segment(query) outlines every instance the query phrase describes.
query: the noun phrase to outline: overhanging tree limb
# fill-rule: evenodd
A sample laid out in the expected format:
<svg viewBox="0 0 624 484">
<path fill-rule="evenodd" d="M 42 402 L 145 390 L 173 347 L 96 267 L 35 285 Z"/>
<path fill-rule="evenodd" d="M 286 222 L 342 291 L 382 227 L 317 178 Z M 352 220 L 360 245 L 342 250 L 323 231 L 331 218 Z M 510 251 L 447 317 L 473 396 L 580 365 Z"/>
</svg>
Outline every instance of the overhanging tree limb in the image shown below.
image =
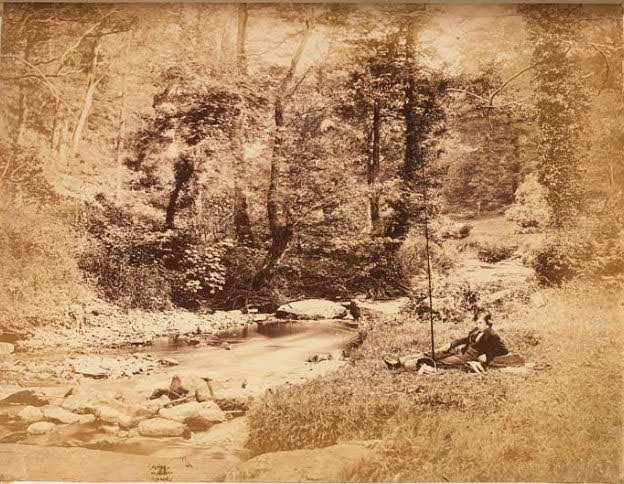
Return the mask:
<svg viewBox="0 0 624 484">
<path fill-rule="evenodd" d="M 37 67 L 28 61 L 18 56 L 10 54 L 3 54 L 5 55 L 0 55 L 0 57 L 8 58 L 16 60 L 21 63 L 33 70 L 38 74 L 38 76 L 42 81 L 49 89 L 54 98 L 58 101 L 65 105 L 66 105 L 65 101 L 61 98 L 57 91 L 56 87 L 53 83 L 49 81 L 47 74 Z"/>
</svg>

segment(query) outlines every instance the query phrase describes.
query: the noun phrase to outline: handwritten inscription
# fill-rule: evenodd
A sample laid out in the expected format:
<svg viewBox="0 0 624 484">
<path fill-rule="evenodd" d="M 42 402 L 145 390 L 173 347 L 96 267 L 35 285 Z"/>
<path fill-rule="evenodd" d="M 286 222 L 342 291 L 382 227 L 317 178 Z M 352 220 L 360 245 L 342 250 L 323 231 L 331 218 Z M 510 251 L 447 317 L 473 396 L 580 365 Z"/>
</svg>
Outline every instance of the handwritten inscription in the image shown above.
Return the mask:
<svg viewBox="0 0 624 484">
<path fill-rule="evenodd" d="M 151 474 L 154 481 L 172 481 L 172 473 L 169 469 L 169 466 L 165 465 L 151 465 Z"/>
</svg>

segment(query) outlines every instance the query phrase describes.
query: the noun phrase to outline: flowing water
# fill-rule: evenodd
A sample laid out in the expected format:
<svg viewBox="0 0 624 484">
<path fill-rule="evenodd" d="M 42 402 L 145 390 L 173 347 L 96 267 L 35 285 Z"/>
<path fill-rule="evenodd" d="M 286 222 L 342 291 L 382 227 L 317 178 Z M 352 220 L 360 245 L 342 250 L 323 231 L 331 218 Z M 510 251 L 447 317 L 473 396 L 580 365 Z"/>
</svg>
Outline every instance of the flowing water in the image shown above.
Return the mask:
<svg viewBox="0 0 624 484">
<path fill-rule="evenodd" d="M 340 321 L 315 321 L 311 322 L 272 322 L 242 327 L 224 334 L 212 345 L 190 347 L 172 339 L 158 340 L 146 351 L 154 356 L 172 358 L 180 362 L 177 366 L 159 369 L 150 374 L 115 380 L 94 380 L 86 378 L 80 383 L 81 390 L 101 394 L 133 394 L 149 395 L 155 388 L 168 388 L 172 375 L 210 377 L 217 398 L 233 398 L 257 395 L 269 388 L 288 383 L 294 383 L 335 370 L 344 363 L 340 358 L 345 343 L 355 332 Z M 99 424 L 77 424 L 58 426 L 57 432 L 39 436 L 26 435 L 27 425 L 16 418 L 17 413 L 27 405 L 42 405 L 36 401 L 20 401 L 0 404 L 0 443 L 14 443 L 49 446 L 78 447 L 144 455 L 185 456 L 200 452 L 223 452 L 197 434 L 190 439 L 168 438 L 121 437 L 107 433 Z M 331 359 L 316 364 L 308 363 L 307 359 L 314 355 L 331 355 Z"/>
</svg>

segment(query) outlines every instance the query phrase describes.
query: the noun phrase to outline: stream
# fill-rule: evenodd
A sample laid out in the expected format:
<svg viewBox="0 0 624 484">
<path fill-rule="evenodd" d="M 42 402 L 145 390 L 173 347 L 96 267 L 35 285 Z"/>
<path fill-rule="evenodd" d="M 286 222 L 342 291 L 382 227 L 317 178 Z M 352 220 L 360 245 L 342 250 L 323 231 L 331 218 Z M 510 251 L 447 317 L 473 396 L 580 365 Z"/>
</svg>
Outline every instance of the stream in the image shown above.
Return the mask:
<svg viewBox="0 0 624 484">
<path fill-rule="evenodd" d="M 229 332 L 222 336 L 223 347 L 207 346 L 191 347 L 178 345 L 165 340 L 143 351 L 155 356 L 175 359 L 180 364 L 167 368 L 159 368 L 149 375 L 137 375 L 129 378 L 98 380 L 84 377 L 79 385 L 81 393 L 116 395 L 132 394 L 146 398 L 154 389 L 168 387 L 173 375 L 207 377 L 211 379 L 216 399 L 243 399 L 261 394 L 267 389 L 288 383 L 297 383 L 335 370 L 345 362 L 340 359 L 344 343 L 356 333 L 342 321 L 278 322 L 261 324 Z M 210 431 L 193 433 L 191 438 L 147 438 L 125 433 L 115 433 L 96 423 L 59 425 L 57 431 L 43 435 L 27 435 L 26 429 L 28 425 L 15 417 L 29 402 L 10 404 L 0 403 L 0 444 L 23 444 L 40 446 L 79 447 L 140 455 L 178 458 L 198 454 L 224 454 L 222 442 L 211 442 Z M 330 360 L 311 363 L 305 361 L 313 355 L 332 355 Z M 241 426 L 231 425 L 229 430 L 240 431 Z M 234 419 L 218 425 L 226 426 L 238 419 Z M 244 453 L 243 449 L 237 449 L 238 453 Z"/>
</svg>

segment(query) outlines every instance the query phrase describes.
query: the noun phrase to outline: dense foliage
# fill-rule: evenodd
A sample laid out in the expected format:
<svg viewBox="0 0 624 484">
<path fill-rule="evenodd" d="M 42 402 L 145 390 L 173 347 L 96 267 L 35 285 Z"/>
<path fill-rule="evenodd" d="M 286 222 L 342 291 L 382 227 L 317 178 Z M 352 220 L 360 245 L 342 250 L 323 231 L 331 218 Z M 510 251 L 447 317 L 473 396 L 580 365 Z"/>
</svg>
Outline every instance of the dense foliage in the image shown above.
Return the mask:
<svg viewBox="0 0 624 484">
<path fill-rule="evenodd" d="M 612 277 L 621 271 L 622 189 L 621 74 L 617 57 L 622 28 L 607 7 L 503 7 L 515 15 L 484 23 L 504 22 L 505 27 L 486 40 L 479 29 L 469 27 L 467 42 L 446 38 L 439 25 L 446 11 L 417 5 L 378 7 L 312 5 L 290 8 L 276 6 L 170 5 L 145 10 L 133 6 L 25 5 L 6 5 L 3 17 L 0 181 L 3 189 L 3 214 L 24 209 L 24 220 L 54 220 L 67 232 L 50 246 L 18 222 L 7 222 L 3 243 L 9 247 L 7 294 L 33 279 L 12 265 L 31 264 L 31 254 L 56 254 L 75 244 L 62 259 L 66 275 L 50 276 L 69 296 L 53 298 L 63 306 L 85 281 L 102 297 L 125 307 L 206 309 L 256 306 L 270 309 L 286 299 L 308 296 L 342 299 L 362 295 L 389 297 L 420 292 L 426 265 L 424 234 L 428 235 L 435 276 L 452 273 L 459 258 L 453 241 L 471 236 L 472 221 L 457 220 L 502 213 L 523 233 L 546 232 L 546 244 L 521 259 L 534 265 L 541 283 L 555 284 L 574 276 Z M 513 244 L 485 243 L 472 248 L 481 261 L 496 263 L 514 254 Z M 450 50 L 428 43 L 432 36 L 443 38 Z M 275 25 L 272 39 L 260 39 L 268 24 Z M 452 49 L 465 62 L 451 66 Z M 585 13 L 609 20 L 587 23 Z M 36 252 L 20 253 L 20 243 Z"/>
</svg>

